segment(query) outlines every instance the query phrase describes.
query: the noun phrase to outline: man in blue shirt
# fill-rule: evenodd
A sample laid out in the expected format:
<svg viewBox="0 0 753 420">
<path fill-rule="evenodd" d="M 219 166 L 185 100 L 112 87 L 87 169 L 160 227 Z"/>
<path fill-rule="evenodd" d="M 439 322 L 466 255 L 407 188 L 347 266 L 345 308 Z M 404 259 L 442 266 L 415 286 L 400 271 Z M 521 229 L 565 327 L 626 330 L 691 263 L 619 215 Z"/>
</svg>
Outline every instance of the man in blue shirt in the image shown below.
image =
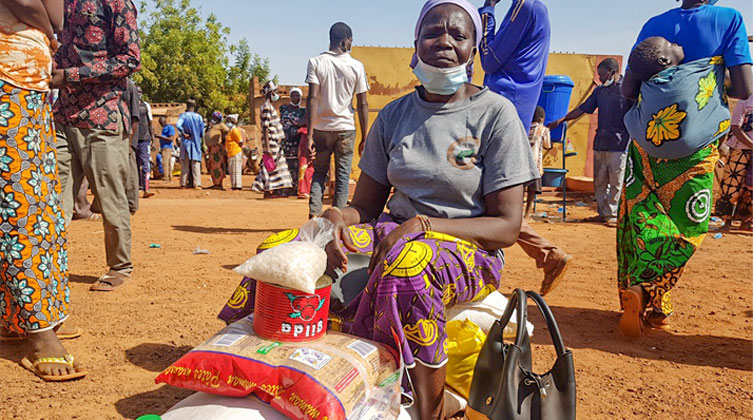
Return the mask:
<svg viewBox="0 0 753 420">
<path fill-rule="evenodd" d="M 547 9 L 541 0 L 513 0 L 511 6 L 501 24 L 499 30 L 495 32 L 496 25 L 494 10 L 499 0 L 486 0 L 485 6 L 479 9 L 484 27 L 484 31 L 480 49 L 481 63 L 486 74 L 484 84 L 493 91 L 507 98 L 516 106 L 521 120 L 527 131 L 529 130 L 541 91 L 548 58 L 551 32 Z"/>
<path fill-rule="evenodd" d="M 204 130 L 203 118 L 196 112 L 196 101 L 192 99 L 187 101 L 187 109 L 185 113 L 181 114 L 178 120 L 177 125 L 178 132 L 182 135 L 181 144 L 181 187 L 201 190 L 201 166 L 202 152 L 201 147 Z"/>
<path fill-rule="evenodd" d="M 168 183 L 172 183 L 172 168 L 170 163 L 173 153 L 173 146 L 176 135 L 176 131 L 173 125 L 167 123 L 166 117 L 160 115 L 159 119 L 159 123 L 162 128 L 161 134 L 156 136 L 160 139 L 160 153 L 162 160 L 164 178 Z"/>
<path fill-rule="evenodd" d="M 514 0 L 499 28 L 495 33 L 496 24 L 494 10 L 499 0 L 487 0 L 483 8 L 479 9 L 484 27 L 480 50 L 481 63 L 486 74 L 485 83 L 491 90 L 505 97 L 513 103 L 526 130 L 529 131 L 541 91 L 548 58 L 551 33 L 547 7 L 539 0 Z M 573 258 L 562 250 L 542 237 L 524 220 L 521 227 L 518 242 L 524 252 L 536 261 L 539 268 L 543 268 L 545 276 L 539 293 L 545 295 L 554 289 L 564 277 L 565 273 Z"/>
<path fill-rule="evenodd" d="M 622 81 L 618 62 L 613 58 L 607 58 L 600 63 L 597 68 L 598 75 L 602 85 L 596 87 L 593 92 L 585 102 L 563 117 L 550 123 L 548 127 L 551 131 L 564 122 L 576 119 L 585 114 L 592 114 L 598 109 L 598 126 L 593 144 L 594 189 L 598 206 L 598 216 L 590 219 L 591 221 L 604 222 L 610 227 L 616 227 L 617 223 L 618 207 L 624 176 L 627 152 L 630 138 L 623 120 L 626 112 L 630 109 L 630 103 L 622 95 L 620 91 Z"/>
</svg>

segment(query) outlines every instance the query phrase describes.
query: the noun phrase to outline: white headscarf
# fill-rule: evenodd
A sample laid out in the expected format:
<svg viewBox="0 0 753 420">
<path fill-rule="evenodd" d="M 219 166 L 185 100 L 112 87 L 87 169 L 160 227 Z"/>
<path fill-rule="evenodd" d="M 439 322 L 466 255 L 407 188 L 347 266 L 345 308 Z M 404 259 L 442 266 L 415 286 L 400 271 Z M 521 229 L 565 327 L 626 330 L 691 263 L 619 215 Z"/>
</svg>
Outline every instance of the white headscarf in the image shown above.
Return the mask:
<svg viewBox="0 0 753 420">
<path fill-rule="evenodd" d="M 302 90 L 299 88 L 295 87 L 290 90 L 290 95 L 292 98 L 292 94 L 297 92 L 299 94 L 300 98 L 298 103 L 293 103 L 291 100 L 291 105 L 296 106 L 300 106 L 302 100 L 303 94 Z"/>
</svg>

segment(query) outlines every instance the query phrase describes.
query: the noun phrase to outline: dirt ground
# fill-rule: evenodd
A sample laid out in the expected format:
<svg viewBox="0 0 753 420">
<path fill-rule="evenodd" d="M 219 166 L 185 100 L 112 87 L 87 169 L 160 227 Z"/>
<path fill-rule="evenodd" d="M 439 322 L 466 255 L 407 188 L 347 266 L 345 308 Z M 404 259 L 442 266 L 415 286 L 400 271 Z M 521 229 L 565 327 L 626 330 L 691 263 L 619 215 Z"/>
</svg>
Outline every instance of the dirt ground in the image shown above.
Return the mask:
<svg viewBox="0 0 753 420">
<path fill-rule="evenodd" d="M 75 383 L 46 384 L 18 365 L 24 348 L 22 344 L 0 344 L 0 419 L 132 419 L 147 413 L 161 414 L 191 392 L 153 383 L 159 372 L 224 326 L 215 316 L 241 279 L 229 270 L 249 257 L 267 234 L 304 224 L 308 209 L 305 200 L 285 199 L 262 201 L 260 194 L 249 191 L 185 191 L 154 182 L 157 196 L 141 202 L 141 209 L 133 218 L 133 256 L 137 270 L 131 282 L 115 293 L 92 293 L 87 288 L 105 269 L 102 222 L 75 221 L 69 231 L 69 248 L 72 297 L 72 322 L 86 330 L 82 338 L 64 343 L 90 371 L 89 377 Z M 574 351 L 578 391 L 578 419 L 751 419 L 751 392 L 753 388 L 752 289 L 753 244 L 750 236 L 730 234 L 716 240 L 709 235 L 674 293 L 676 311 L 671 329 L 636 340 L 625 339 L 617 329 L 619 310 L 616 287 L 615 231 L 596 224 L 536 222 L 533 227 L 577 258 L 564 283 L 547 298 L 559 323 L 566 346 Z M 510 292 L 514 287 L 537 288 L 543 275 L 517 245 L 509 250 L 502 292 Z M 553 359 L 548 335 L 537 316 L 534 355 L 539 372 L 546 370 Z M 594 214 L 588 207 L 571 206 L 575 218 Z M 556 215 L 557 208 L 543 203 L 538 209 Z M 210 251 L 211 255 L 192 255 L 197 246 Z M 153 242 L 162 245 L 159 249 L 148 248 Z M 245 186 L 252 180 L 244 176 Z"/>
</svg>

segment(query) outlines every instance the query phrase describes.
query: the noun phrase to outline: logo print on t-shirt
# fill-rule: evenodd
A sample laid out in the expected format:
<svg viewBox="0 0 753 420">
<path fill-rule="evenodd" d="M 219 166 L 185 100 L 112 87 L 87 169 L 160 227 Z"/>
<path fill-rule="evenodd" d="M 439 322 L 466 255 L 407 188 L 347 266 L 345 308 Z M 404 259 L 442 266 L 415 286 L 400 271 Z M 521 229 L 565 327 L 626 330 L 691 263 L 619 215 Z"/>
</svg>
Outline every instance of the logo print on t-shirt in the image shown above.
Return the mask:
<svg viewBox="0 0 753 420">
<path fill-rule="evenodd" d="M 480 139 L 468 136 L 469 137 L 464 137 L 451 144 L 447 152 L 447 158 L 450 164 L 459 169 L 464 170 L 468 170 L 474 168 L 478 162 L 478 151 L 480 147 Z"/>
</svg>

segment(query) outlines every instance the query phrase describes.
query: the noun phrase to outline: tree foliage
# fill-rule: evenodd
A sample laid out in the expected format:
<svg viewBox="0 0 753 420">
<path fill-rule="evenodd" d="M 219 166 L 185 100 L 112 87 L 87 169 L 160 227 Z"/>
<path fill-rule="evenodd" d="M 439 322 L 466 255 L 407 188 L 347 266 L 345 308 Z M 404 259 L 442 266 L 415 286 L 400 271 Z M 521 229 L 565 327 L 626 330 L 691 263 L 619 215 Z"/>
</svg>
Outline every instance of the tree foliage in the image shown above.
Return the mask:
<svg viewBox="0 0 753 420">
<path fill-rule="evenodd" d="M 192 6 L 190 0 L 152 0 L 148 9 L 142 1 L 140 28 L 142 55 L 142 70 L 134 79 L 141 87 L 147 99 L 154 102 L 165 102 L 184 101 L 189 98 L 195 98 L 199 105 L 199 111 L 204 114 L 217 110 L 226 113 L 238 113 L 248 118 L 248 86 L 252 77 L 257 76 L 263 83 L 271 78 L 269 61 L 251 52 L 248 42 L 243 38 L 237 45 L 229 45 L 228 38 L 230 30 L 222 25 L 213 13 L 204 18 L 198 9 Z"/>
</svg>

